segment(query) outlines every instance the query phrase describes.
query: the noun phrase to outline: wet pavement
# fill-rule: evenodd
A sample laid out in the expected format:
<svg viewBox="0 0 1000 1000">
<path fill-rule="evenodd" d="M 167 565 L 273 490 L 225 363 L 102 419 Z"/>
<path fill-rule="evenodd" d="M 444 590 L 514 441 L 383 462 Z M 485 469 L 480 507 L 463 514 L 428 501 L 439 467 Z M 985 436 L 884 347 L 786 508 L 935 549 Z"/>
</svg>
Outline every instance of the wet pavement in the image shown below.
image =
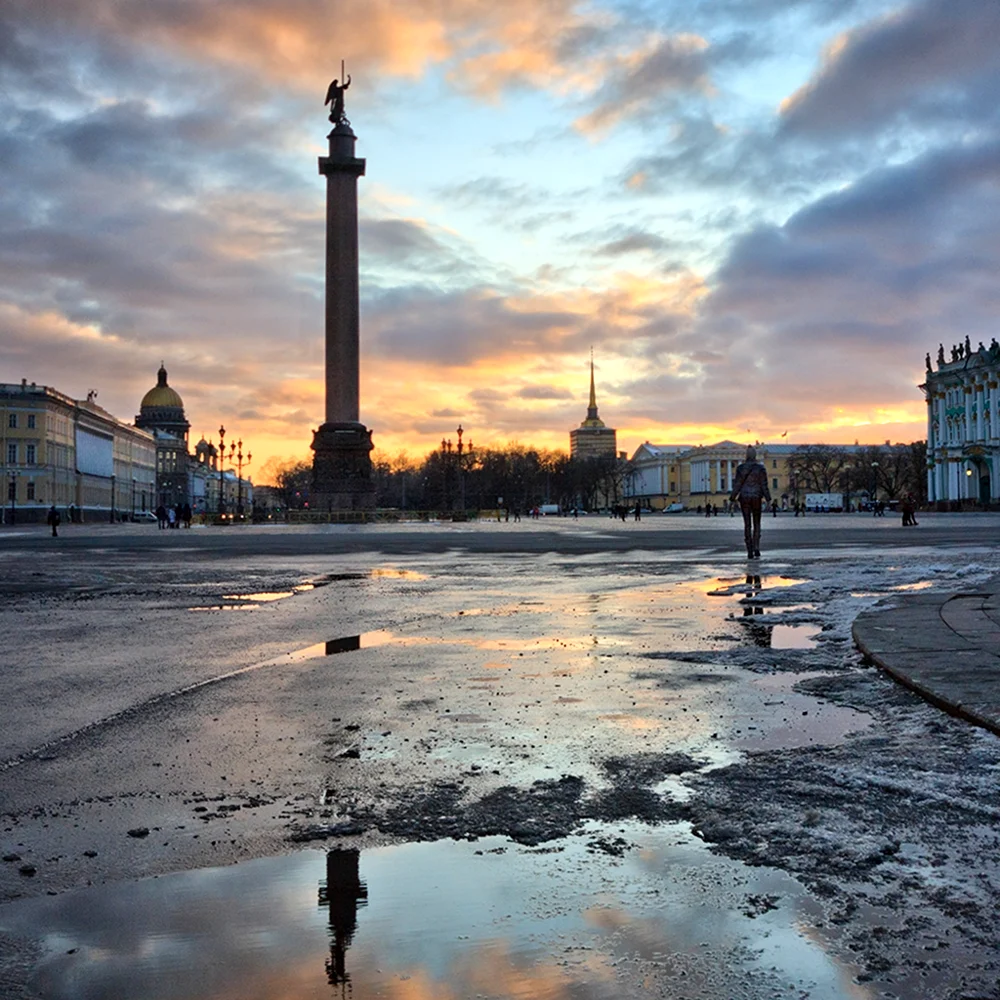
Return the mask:
<svg viewBox="0 0 1000 1000">
<path fill-rule="evenodd" d="M 852 629 L 855 642 L 867 657 L 896 679 L 940 707 L 1000 735 L 1000 578 L 974 588 L 949 592 L 927 591 L 889 600 L 886 607 L 857 618 Z"/>
<path fill-rule="evenodd" d="M 880 524 L 860 550 L 851 524 L 824 547 L 792 545 L 750 565 L 713 545 L 648 547 L 662 530 L 624 534 L 613 561 L 601 552 L 559 551 L 573 527 L 561 523 L 525 550 L 478 551 L 507 526 L 452 532 L 442 554 L 437 526 L 426 526 L 427 551 L 389 557 L 382 551 L 274 555 L 266 533 L 182 532 L 150 552 L 147 537 L 93 532 L 62 552 L 0 538 L 4 629 L 20 639 L 0 676 L 0 900 L 0 985 L 4 996 L 339 997 L 349 975 L 351 996 L 949 997 L 995 995 L 1000 954 L 996 941 L 1000 746 L 993 735 L 942 714 L 865 664 L 851 643 L 851 622 L 884 598 L 979 587 L 1000 569 L 998 549 L 969 543 L 959 524 L 950 543 L 897 550 Z M 619 530 L 597 522 L 584 529 L 596 536 Z"/>
</svg>

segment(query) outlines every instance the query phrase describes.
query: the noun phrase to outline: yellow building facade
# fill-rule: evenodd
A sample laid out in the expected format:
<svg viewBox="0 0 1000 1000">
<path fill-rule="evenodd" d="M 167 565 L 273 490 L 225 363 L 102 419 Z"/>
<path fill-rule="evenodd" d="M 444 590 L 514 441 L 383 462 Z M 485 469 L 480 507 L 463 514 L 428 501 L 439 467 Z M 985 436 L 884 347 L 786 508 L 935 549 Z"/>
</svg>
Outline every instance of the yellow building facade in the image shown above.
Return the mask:
<svg viewBox="0 0 1000 1000">
<path fill-rule="evenodd" d="M 641 444 L 633 455 L 625 496 L 655 510 L 661 510 L 673 503 L 679 503 L 688 508 L 710 504 L 721 507 L 728 500 L 737 468 L 745 459 L 747 445 L 725 440 L 712 445 L 702 446 Z M 797 485 L 789 464 L 789 457 L 804 446 L 781 444 L 756 444 L 757 460 L 766 467 L 771 497 L 784 507 L 802 501 L 804 493 Z"/>
<path fill-rule="evenodd" d="M 156 454 L 153 434 L 120 421 L 97 404 L 93 394 L 85 401 L 77 401 L 53 388 L 23 381 L 19 384 L 0 384 L 0 478 L 5 484 L 4 523 L 44 523 L 49 507 L 55 505 L 65 520 L 69 520 L 70 507 L 81 520 L 107 520 L 131 516 L 153 506 L 156 482 Z"/>
</svg>

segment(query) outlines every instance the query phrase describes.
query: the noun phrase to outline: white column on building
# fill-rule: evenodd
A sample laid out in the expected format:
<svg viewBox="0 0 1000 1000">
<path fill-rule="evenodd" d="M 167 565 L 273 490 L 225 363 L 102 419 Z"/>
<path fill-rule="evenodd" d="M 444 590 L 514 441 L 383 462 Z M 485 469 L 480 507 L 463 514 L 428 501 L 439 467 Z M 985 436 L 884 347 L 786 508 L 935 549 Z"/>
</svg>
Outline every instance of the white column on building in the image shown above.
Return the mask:
<svg viewBox="0 0 1000 1000">
<path fill-rule="evenodd" d="M 990 427 L 989 436 L 993 439 L 1000 439 L 1000 413 L 998 413 L 998 407 L 1000 407 L 1000 383 L 994 378 L 989 383 L 989 395 Z"/>
<path fill-rule="evenodd" d="M 715 468 L 715 477 L 716 491 L 721 491 L 722 487 L 721 470 L 721 459 L 714 462 Z"/>
<path fill-rule="evenodd" d="M 965 444 L 974 438 L 974 433 L 972 415 L 973 390 L 971 385 L 963 384 L 963 389 L 965 409 L 965 425 L 964 432 L 961 443 Z"/>
<path fill-rule="evenodd" d="M 985 384 L 977 381 L 975 385 L 974 394 L 974 398 L 976 409 L 976 432 L 975 437 L 977 441 L 983 441 L 985 438 L 985 421 L 986 389 Z"/>
</svg>

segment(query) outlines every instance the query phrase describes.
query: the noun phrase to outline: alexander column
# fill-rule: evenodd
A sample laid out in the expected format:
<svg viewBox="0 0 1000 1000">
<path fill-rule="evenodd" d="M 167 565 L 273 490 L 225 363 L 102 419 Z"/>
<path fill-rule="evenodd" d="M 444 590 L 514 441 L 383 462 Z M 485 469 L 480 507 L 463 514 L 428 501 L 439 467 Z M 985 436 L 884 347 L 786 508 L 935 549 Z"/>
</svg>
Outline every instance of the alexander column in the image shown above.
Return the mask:
<svg viewBox="0 0 1000 1000">
<path fill-rule="evenodd" d="M 329 136 L 329 156 L 319 157 L 319 172 L 327 178 L 325 352 L 325 422 L 314 432 L 313 442 L 314 460 L 310 508 L 321 511 L 361 511 L 374 509 L 375 498 L 371 475 L 371 432 L 359 420 L 359 278 L 357 178 L 365 174 L 365 159 L 355 157 L 355 136 L 344 111 L 344 93 L 352 81 L 342 73 L 343 85 L 334 80 L 328 89 L 326 103 L 331 105 L 329 120 L 335 125 Z"/>
</svg>

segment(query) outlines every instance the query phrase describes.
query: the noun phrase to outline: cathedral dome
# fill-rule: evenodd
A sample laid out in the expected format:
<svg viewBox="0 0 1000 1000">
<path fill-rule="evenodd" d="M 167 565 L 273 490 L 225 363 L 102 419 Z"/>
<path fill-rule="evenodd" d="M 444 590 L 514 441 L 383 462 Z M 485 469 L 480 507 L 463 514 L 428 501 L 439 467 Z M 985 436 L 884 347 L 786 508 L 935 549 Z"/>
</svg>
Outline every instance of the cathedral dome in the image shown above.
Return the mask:
<svg viewBox="0 0 1000 1000">
<path fill-rule="evenodd" d="M 140 412 L 152 410 L 174 409 L 183 411 L 183 402 L 179 394 L 167 384 L 167 371 L 162 364 L 158 372 L 158 378 L 157 385 L 148 391 L 144 396 L 140 405 Z"/>
</svg>

